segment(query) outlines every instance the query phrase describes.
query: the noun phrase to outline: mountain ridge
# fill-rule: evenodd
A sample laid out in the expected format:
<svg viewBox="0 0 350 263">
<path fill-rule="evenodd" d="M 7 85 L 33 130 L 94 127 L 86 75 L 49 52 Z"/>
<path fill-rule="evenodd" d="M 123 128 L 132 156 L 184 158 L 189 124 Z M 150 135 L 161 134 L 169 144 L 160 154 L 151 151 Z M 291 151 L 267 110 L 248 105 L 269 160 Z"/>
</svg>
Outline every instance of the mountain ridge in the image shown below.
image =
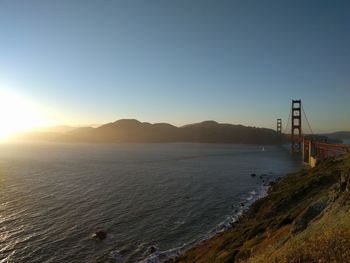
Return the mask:
<svg viewBox="0 0 350 263">
<path fill-rule="evenodd" d="M 157 123 L 141 122 L 135 119 L 121 119 L 114 122 L 107 123 L 95 128 L 91 127 L 81 127 L 62 133 L 47 133 L 43 134 L 37 133 L 26 133 L 18 136 L 18 138 L 40 140 L 40 137 L 47 141 L 66 142 L 82 142 L 105 143 L 151 143 L 174 142 L 216 143 L 231 143 L 254 144 L 278 144 L 284 141 L 284 137 L 272 129 L 251 127 L 247 126 L 225 123 L 221 123 L 211 120 L 186 125 L 178 127 L 167 123 Z"/>
</svg>

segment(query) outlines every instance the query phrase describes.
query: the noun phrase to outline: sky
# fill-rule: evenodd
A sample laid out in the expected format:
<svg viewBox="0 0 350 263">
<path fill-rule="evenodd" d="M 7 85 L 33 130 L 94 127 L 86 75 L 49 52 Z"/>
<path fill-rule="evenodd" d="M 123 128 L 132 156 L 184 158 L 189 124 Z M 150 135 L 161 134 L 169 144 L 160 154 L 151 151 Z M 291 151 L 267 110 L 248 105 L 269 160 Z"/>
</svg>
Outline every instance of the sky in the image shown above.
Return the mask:
<svg viewBox="0 0 350 263">
<path fill-rule="evenodd" d="M 273 1 L 179 0 L 139 1 L 133 0 L 97 1 L 79 0 L 34 1 L 0 0 L 0 122 L 3 126 L 10 122 L 20 122 L 24 119 L 31 120 L 27 126 L 55 124 L 81 125 L 111 122 L 123 118 L 132 118 L 149 122 L 166 122 L 179 125 L 207 120 L 261 127 L 276 128 L 276 118 L 282 118 L 285 127 L 289 113 L 292 99 L 301 99 L 314 133 L 350 129 L 350 1 L 277 0 Z"/>
</svg>

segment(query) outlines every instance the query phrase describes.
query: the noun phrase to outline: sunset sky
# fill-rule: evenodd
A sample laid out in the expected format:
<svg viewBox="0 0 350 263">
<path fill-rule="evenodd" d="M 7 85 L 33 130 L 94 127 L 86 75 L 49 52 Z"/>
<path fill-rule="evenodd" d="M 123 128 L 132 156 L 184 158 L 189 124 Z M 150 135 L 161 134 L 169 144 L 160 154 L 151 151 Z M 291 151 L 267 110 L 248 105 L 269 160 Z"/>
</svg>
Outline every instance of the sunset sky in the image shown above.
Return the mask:
<svg viewBox="0 0 350 263">
<path fill-rule="evenodd" d="M 62 124 L 75 125 L 103 123 L 123 118 L 133 118 L 150 122 L 166 122 L 179 125 L 211 119 L 221 122 L 275 128 L 276 118 L 282 117 L 287 122 L 291 99 L 301 99 L 314 131 L 321 132 L 350 129 L 350 1 L 290 1 L 286 0 L 266 1 L 202 1 L 179 0 L 139 1 L 134 0 L 116 1 L 32 1 L 0 0 L 0 116 L 1 127 L 8 127 L 7 133 L 37 126 Z"/>
</svg>

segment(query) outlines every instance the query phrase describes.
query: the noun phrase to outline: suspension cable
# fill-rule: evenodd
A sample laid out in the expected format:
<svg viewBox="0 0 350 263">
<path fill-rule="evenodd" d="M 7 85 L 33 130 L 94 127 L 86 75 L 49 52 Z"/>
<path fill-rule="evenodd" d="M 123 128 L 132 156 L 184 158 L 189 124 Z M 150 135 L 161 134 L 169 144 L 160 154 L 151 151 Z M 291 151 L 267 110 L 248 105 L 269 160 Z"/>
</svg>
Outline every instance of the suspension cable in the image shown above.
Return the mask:
<svg viewBox="0 0 350 263">
<path fill-rule="evenodd" d="M 289 124 L 292 112 L 292 106 L 291 106 L 288 119 L 286 126 L 283 133 L 286 134 L 288 126 L 289 126 Z"/>
<path fill-rule="evenodd" d="M 306 120 L 309 128 L 311 132 L 311 134 L 314 134 L 309 122 L 304 109 L 303 105 L 302 104 L 302 110 Z"/>
</svg>

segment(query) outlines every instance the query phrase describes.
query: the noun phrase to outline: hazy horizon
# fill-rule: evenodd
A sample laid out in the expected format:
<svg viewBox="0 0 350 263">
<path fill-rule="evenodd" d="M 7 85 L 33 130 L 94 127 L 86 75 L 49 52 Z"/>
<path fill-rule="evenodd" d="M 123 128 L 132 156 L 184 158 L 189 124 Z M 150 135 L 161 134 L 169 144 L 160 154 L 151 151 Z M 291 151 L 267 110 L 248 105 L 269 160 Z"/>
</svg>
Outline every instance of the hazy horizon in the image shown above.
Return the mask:
<svg viewBox="0 0 350 263">
<path fill-rule="evenodd" d="M 32 128 L 33 129 L 24 130 L 24 132 L 33 131 L 49 130 L 59 128 L 57 129 L 63 128 L 72 129 L 88 127 L 97 128 L 104 125 L 111 123 L 114 123 L 123 120 L 135 120 L 141 122 L 139 123 L 160 124 L 169 124 L 178 128 L 183 127 L 187 125 L 203 123 L 204 122 L 213 121 L 218 123 L 218 124 L 241 125 L 248 127 L 265 128 L 275 130 L 275 127 L 268 127 L 252 125 L 244 125 L 240 123 L 235 123 L 221 122 L 214 120 L 202 120 L 194 122 L 177 124 L 164 121 L 156 122 L 150 122 L 145 120 L 141 120 L 133 118 L 120 118 L 122 119 L 118 119 L 103 123 L 85 124 L 67 125 L 69 124 L 57 124 L 49 126 L 40 126 Z M 314 132 L 320 134 L 324 133 L 343 132 L 350 132 L 350 130 L 335 130 L 331 131 L 322 131 Z M 290 129 L 286 130 L 284 128 L 283 132 L 287 133 L 287 134 L 291 132 L 290 127 L 286 127 Z M 304 134 L 311 134 L 310 130 Z"/>
<path fill-rule="evenodd" d="M 237 124 L 275 129 L 277 118 L 283 118 L 283 128 L 287 122 L 292 99 L 301 99 L 314 132 L 326 132 L 350 130 L 349 114 L 350 78 L 350 3 L 346 1 L 252 1 L 219 1 L 134 1 L 8 1 L 0 1 L 0 118 L 2 122 L 1 136 L 37 127 L 61 125 L 82 126 L 93 123 L 102 124 L 121 119 L 133 119 L 154 123 L 165 122 L 177 126 L 209 120 L 225 123 Z"/>
</svg>

